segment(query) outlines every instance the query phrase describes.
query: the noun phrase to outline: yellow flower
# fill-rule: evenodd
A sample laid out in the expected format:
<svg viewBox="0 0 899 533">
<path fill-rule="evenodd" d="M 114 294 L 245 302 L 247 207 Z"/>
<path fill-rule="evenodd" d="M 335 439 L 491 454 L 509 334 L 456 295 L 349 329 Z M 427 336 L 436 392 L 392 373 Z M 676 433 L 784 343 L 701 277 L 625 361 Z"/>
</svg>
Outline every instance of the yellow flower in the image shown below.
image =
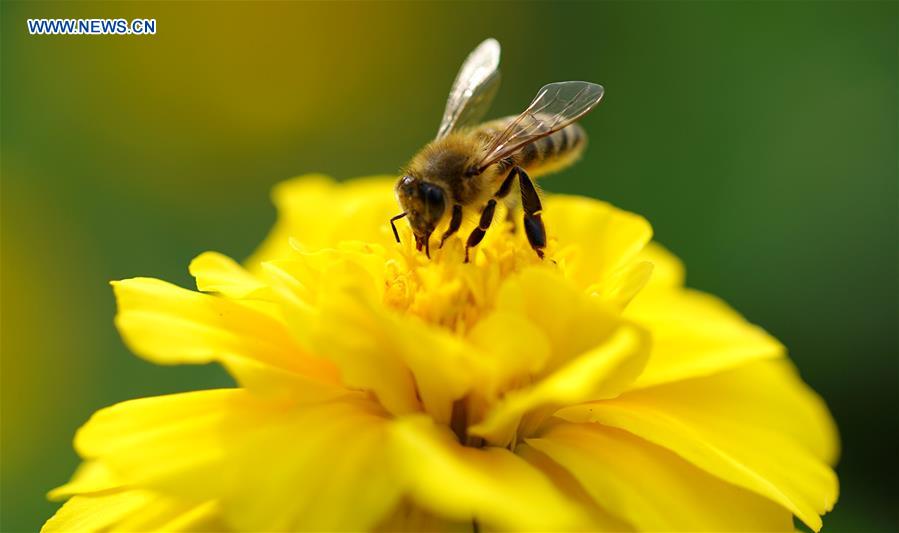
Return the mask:
<svg viewBox="0 0 899 533">
<path fill-rule="evenodd" d="M 831 468 L 838 453 L 835 427 L 822 401 L 801 382 L 779 343 L 712 296 L 684 288 L 681 263 L 651 240 L 651 226 L 642 218 L 588 198 L 549 196 L 543 212 L 550 237 L 545 261 L 539 260 L 513 225 L 495 224 L 469 264 L 464 264 L 462 238 L 453 238 L 429 260 L 415 250 L 407 228 L 397 246 L 385 221 L 396 211 L 389 177 L 339 183 L 313 175 L 281 184 L 274 195 L 281 216 L 270 236 L 244 267 L 215 252 L 202 254 L 189 265 L 200 293 L 144 277 L 115 282 L 118 327 L 133 352 L 158 364 L 222 363 L 238 382 L 238 388 L 200 391 L 128 401 L 97 412 L 77 433 L 74 445 L 85 462 L 69 483 L 51 492 L 51 498 L 71 498 L 45 526 L 46 531 L 77 530 L 408 530 L 483 529 L 502 530 L 793 530 L 793 515 L 816 531 L 837 497 L 837 480 Z"/>
</svg>

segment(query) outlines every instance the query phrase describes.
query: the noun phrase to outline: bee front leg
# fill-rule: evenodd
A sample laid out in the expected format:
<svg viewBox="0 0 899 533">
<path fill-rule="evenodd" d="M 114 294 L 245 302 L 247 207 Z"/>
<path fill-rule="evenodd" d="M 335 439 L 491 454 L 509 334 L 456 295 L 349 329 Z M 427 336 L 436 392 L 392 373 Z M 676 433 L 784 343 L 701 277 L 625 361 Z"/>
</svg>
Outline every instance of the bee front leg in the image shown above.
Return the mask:
<svg viewBox="0 0 899 533">
<path fill-rule="evenodd" d="M 530 244 L 540 259 L 544 257 L 543 249 L 546 245 L 546 234 L 541 215 L 542 211 L 542 206 L 538 195 L 533 183 L 525 171 L 520 167 L 515 167 L 511 173 L 517 173 L 519 180 L 522 207 L 524 212 L 524 229 Z"/>
<path fill-rule="evenodd" d="M 452 215 L 449 226 L 445 233 L 442 235 L 439 247 L 441 249 L 446 239 L 456 233 L 460 228 L 462 221 L 462 205 L 456 204 L 453 208 Z"/>
<path fill-rule="evenodd" d="M 496 199 L 490 199 L 482 210 L 478 226 L 472 231 L 467 240 L 465 252 L 465 262 L 469 263 L 469 248 L 476 246 L 481 242 L 492 222 L 493 217 L 496 205 Z"/>
</svg>

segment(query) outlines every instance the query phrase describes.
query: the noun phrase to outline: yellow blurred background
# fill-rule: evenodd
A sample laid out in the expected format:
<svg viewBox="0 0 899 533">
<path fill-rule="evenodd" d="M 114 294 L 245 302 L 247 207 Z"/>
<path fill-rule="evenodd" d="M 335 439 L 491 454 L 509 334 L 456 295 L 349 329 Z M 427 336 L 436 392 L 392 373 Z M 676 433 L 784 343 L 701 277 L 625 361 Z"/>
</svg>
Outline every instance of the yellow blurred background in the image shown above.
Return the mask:
<svg viewBox="0 0 899 533">
<path fill-rule="evenodd" d="M 54 510 L 44 492 L 66 480 L 78 461 L 70 446 L 73 433 L 96 409 L 125 399 L 231 383 L 218 367 L 158 368 L 128 354 L 113 327 L 114 304 L 107 281 L 146 274 L 190 286 L 186 266 L 193 256 L 211 248 L 241 259 L 249 254 L 275 220 L 268 193 L 274 182 L 318 170 L 340 178 L 394 172 L 435 133 L 450 84 L 464 56 L 482 39 L 493 35 L 503 44 L 503 82 L 492 117 L 519 112 L 544 83 L 578 78 L 605 84 L 606 100 L 583 122 L 592 139 L 583 163 L 543 183 L 548 190 L 596 196 L 649 217 L 660 240 L 687 261 L 690 285 L 717 293 L 786 343 L 806 380 L 826 398 L 839 422 L 844 442 L 841 498 L 824 531 L 892 531 L 897 527 L 897 293 L 897 97 L 897 3 L 807 3 L 605 2 L 601 3 L 19 2 L 2 1 L 0 104 L 2 155 L 2 462 L 0 531 L 35 531 Z M 156 18 L 155 36 L 30 36 L 26 18 Z"/>
</svg>

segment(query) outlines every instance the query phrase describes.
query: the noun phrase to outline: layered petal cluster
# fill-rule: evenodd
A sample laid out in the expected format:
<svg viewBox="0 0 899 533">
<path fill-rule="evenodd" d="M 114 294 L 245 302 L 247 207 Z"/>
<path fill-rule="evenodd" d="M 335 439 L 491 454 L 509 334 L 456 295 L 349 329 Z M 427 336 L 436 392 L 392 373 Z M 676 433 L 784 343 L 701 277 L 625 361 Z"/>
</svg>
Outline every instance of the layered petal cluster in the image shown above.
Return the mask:
<svg viewBox="0 0 899 533">
<path fill-rule="evenodd" d="M 68 499 L 44 530 L 442 531 L 459 529 L 585 531 L 794 531 L 793 516 L 817 531 L 837 498 L 838 482 L 832 470 L 838 451 L 837 433 L 824 403 L 801 381 L 778 342 L 712 296 L 684 288 L 682 264 L 651 240 L 651 228 L 643 218 L 583 197 L 549 196 L 543 209 L 549 237 L 546 260 L 539 261 L 514 223 L 495 224 L 468 265 L 463 262 L 463 239 L 452 238 L 429 259 L 417 252 L 407 229 L 397 245 L 386 222 L 395 209 L 389 177 L 338 183 L 318 175 L 283 183 L 274 193 L 280 218 L 268 239 L 244 266 L 216 253 L 204 253 L 190 264 L 197 292 L 154 279 L 136 278 L 113 283 L 119 307 L 116 324 L 131 350 L 158 364 L 222 363 L 234 377 L 238 386 L 129 401 L 99 411 L 77 433 L 74 444 L 84 463 L 69 483 L 51 492 L 51 498 Z"/>
</svg>

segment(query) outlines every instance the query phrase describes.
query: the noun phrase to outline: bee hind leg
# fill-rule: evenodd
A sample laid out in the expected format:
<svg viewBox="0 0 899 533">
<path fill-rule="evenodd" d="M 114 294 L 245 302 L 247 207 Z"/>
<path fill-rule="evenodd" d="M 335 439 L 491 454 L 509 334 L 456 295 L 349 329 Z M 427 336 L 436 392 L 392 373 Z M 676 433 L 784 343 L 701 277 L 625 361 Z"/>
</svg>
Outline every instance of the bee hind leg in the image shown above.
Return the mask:
<svg viewBox="0 0 899 533">
<path fill-rule="evenodd" d="M 544 256 L 543 249 L 546 245 L 546 234 L 541 215 L 542 211 L 542 207 L 541 202 L 533 183 L 525 171 L 520 167 L 515 167 L 512 172 L 518 174 L 521 196 L 521 202 L 524 213 L 524 229 L 529 242 L 532 248 L 541 260 Z"/>
<path fill-rule="evenodd" d="M 541 215 L 542 211 L 542 204 L 532 181 L 522 167 L 514 166 L 493 197 L 483 209 L 478 226 L 470 234 L 466 245 L 465 256 L 465 263 L 469 262 L 469 249 L 480 243 L 492 221 L 496 204 L 496 199 L 501 199 L 508 195 L 516 177 L 518 178 L 521 197 L 521 205 L 524 211 L 523 224 L 525 233 L 532 248 L 540 259 L 544 259 L 543 249 L 546 245 L 546 234 Z M 510 209 L 509 217 L 513 216 Z"/>
<path fill-rule="evenodd" d="M 493 216 L 495 211 L 496 203 L 496 199 L 490 199 L 482 210 L 478 226 L 472 230 L 466 243 L 465 254 L 465 262 L 469 263 L 469 249 L 478 245 L 484 237 L 492 222 Z"/>
<path fill-rule="evenodd" d="M 483 238 L 492 221 L 496 205 L 496 200 L 506 197 L 509 193 L 515 177 L 515 167 L 505 179 L 498 190 L 485 206 L 481 214 L 481 218 L 477 227 L 471 232 L 466 244 L 465 255 L 465 263 L 469 262 L 469 249 L 478 245 Z"/>
</svg>

